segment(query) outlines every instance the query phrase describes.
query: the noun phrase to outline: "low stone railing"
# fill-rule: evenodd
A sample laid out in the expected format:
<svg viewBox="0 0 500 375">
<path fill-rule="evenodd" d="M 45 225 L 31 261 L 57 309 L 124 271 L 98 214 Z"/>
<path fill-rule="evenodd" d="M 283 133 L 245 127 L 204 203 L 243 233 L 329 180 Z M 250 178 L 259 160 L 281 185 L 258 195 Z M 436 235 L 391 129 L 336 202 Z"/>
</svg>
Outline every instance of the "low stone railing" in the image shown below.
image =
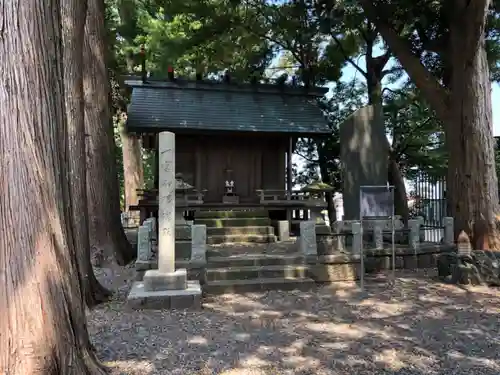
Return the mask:
<svg viewBox="0 0 500 375">
<path fill-rule="evenodd" d="M 341 221 L 333 223 L 332 233 L 326 236 L 333 239 L 335 250 L 339 252 L 349 252 L 353 254 L 359 254 L 363 245 L 363 234 L 372 233 L 372 242 L 370 249 L 382 250 L 384 247 L 384 232 L 392 231 L 392 220 L 376 220 L 354 221 Z M 304 254 L 309 255 L 318 255 L 317 227 L 315 221 L 306 221 L 300 223 L 300 227 L 299 246 Z M 408 247 L 415 250 L 419 248 L 421 244 L 421 230 L 423 218 L 410 219 L 408 222 L 408 229 L 405 229 L 403 222 L 400 218 L 395 218 L 394 223 L 394 231 L 400 233 L 404 231 L 408 234 Z M 454 230 L 452 217 L 444 217 L 444 233 L 443 244 L 450 245 L 454 243 Z M 346 245 L 346 235 L 352 236 L 350 250 Z"/>
</svg>

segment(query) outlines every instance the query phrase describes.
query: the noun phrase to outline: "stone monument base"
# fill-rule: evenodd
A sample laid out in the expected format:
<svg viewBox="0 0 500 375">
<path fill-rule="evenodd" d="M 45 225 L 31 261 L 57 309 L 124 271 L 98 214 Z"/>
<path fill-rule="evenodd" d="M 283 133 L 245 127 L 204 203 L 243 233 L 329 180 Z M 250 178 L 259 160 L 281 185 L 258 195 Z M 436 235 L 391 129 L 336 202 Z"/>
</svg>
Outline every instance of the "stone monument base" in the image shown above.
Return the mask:
<svg viewBox="0 0 500 375">
<path fill-rule="evenodd" d="M 199 281 L 187 281 L 187 269 L 179 269 L 172 273 L 166 273 L 156 270 L 149 270 L 145 272 L 143 281 L 138 281 L 133 284 L 127 299 L 128 306 L 137 309 L 198 309 L 201 307 L 201 301 L 202 291 Z"/>
</svg>

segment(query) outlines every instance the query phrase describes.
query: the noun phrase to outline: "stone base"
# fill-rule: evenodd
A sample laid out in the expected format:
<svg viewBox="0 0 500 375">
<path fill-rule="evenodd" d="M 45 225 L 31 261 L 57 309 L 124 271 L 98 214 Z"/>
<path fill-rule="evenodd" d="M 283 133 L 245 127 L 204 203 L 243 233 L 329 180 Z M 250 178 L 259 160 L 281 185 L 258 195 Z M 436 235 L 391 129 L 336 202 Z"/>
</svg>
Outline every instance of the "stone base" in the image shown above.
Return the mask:
<svg viewBox="0 0 500 375">
<path fill-rule="evenodd" d="M 133 283 L 132 287 L 127 298 L 127 305 L 134 309 L 201 309 L 201 302 L 202 292 L 200 284 L 198 281 L 188 281 L 186 289 L 180 290 L 146 291 L 143 282 L 138 281 Z"/>
<path fill-rule="evenodd" d="M 183 290 L 187 288 L 187 269 L 179 269 L 174 272 L 170 273 L 161 272 L 157 269 L 146 271 L 143 278 L 144 288 L 147 291 L 155 291 L 178 290 Z"/>
</svg>

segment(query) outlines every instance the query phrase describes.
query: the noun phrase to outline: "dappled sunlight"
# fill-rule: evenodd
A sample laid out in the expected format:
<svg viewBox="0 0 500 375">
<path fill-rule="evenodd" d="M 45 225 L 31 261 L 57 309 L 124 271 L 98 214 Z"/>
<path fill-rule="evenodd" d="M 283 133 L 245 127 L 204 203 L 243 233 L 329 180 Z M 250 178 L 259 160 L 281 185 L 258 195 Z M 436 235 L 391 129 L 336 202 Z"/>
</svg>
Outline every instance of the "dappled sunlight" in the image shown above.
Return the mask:
<svg viewBox="0 0 500 375">
<path fill-rule="evenodd" d="M 158 369 L 171 369 L 170 374 L 232 375 L 265 374 L 310 374 L 321 375 L 394 372 L 401 372 L 418 375 L 442 373 L 443 369 L 459 367 L 468 369 L 468 373 L 479 373 L 497 375 L 500 362 L 500 338 L 495 337 L 500 328 L 500 293 L 496 290 L 473 292 L 438 283 L 426 276 L 408 275 L 397 279 L 393 286 L 384 282 L 368 283 L 364 293 L 354 283 L 345 283 L 345 289 L 338 286 L 324 286 L 308 292 L 296 291 L 282 292 L 278 291 L 210 296 L 201 311 L 128 311 L 118 306 L 93 310 L 89 315 L 107 317 L 107 324 L 94 324 L 91 317 L 89 329 L 94 337 L 99 337 L 95 344 L 99 352 L 105 352 L 110 345 L 114 351 L 106 355 L 107 359 L 124 360 L 132 356 L 139 361 L 149 361 Z M 133 371 L 129 374 L 145 374 Z"/>
<path fill-rule="evenodd" d="M 150 361 L 140 360 L 136 360 L 122 361 L 118 360 L 116 361 L 109 361 L 102 363 L 107 367 L 113 370 L 115 369 L 119 370 L 125 368 L 131 371 L 135 371 L 140 374 L 145 375 L 153 374 L 155 369 L 154 364 Z"/>
</svg>

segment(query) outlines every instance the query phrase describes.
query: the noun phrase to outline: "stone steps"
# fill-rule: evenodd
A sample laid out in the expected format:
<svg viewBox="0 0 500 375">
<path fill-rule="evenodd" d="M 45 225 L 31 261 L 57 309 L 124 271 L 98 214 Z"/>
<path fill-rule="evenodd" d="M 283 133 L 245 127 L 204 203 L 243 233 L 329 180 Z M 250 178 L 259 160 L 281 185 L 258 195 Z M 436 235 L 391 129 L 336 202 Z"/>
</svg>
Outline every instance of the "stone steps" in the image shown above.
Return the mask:
<svg viewBox="0 0 500 375">
<path fill-rule="evenodd" d="M 217 228 L 213 227 L 207 228 L 207 236 L 226 235 L 274 235 L 274 228 L 271 226 L 246 226 L 244 227 L 227 227 Z"/>
<path fill-rule="evenodd" d="M 215 235 L 207 236 L 207 244 L 213 245 L 217 244 L 230 243 L 269 243 L 276 242 L 276 236 L 273 234 L 260 235 L 256 234 L 233 234 L 231 235 Z"/>
<path fill-rule="evenodd" d="M 216 219 L 239 218 L 268 218 L 269 214 L 267 210 L 257 209 L 259 210 L 252 210 L 240 211 L 236 210 L 226 211 L 200 211 L 195 214 L 195 219 Z"/>
<path fill-rule="evenodd" d="M 240 227 L 254 226 L 270 226 L 271 223 L 269 218 L 261 217 L 255 218 L 200 218 L 202 219 L 195 218 L 195 224 L 202 224 L 207 226 L 207 230 L 209 228 Z"/>
<path fill-rule="evenodd" d="M 303 255 L 299 254 L 293 254 L 279 255 L 275 254 L 271 255 L 263 254 L 250 254 L 234 256 L 222 256 L 218 257 L 214 256 L 210 256 L 210 250 L 207 254 L 208 260 L 207 268 L 218 268 L 241 267 L 261 266 L 288 265 L 300 265 L 304 263 L 305 259 Z"/>
<path fill-rule="evenodd" d="M 203 288 L 205 295 L 211 295 L 229 293 L 240 293 L 255 292 L 273 290 L 301 290 L 306 291 L 310 290 L 315 286 L 315 282 L 309 278 L 259 278 L 261 279 L 237 280 L 229 280 L 207 281 Z"/>
<path fill-rule="evenodd" d="M 228 280 L 241 280 L 264 279 L 270 279 L 274 278 L 281 279 L 302 279 L 307 277 L 308 267 L 304 265 L 274 265 L 270 266 L 250 266 L 238 267 L 218 268 L 206 269 L 206 282 Z"/>
</svg>

